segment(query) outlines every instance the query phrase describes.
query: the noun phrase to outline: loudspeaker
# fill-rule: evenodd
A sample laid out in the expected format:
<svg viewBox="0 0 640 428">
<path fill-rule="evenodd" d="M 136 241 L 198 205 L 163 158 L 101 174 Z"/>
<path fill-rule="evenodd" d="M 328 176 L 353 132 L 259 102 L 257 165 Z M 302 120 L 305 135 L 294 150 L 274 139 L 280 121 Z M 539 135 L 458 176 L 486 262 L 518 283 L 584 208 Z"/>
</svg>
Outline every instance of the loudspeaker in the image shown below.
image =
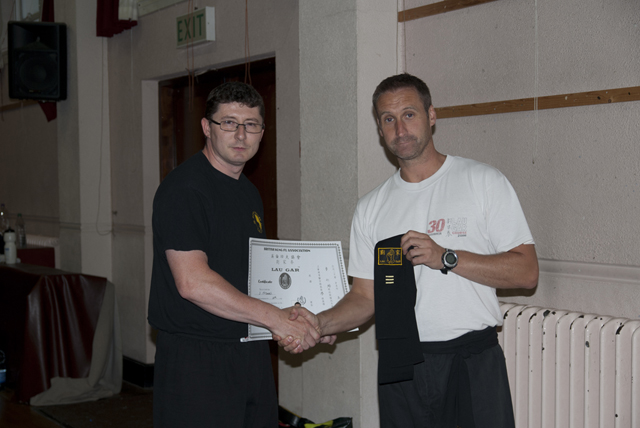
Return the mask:
<svg viewBox="0 0 640 428">
<path fill-rule="evenodd" d="M 67 96 L 67 52 L 66 25 L 61 23 L 8 22 L 9 97 L 15 99 L 30 99 L 46 101 L 54 101 L 65 100 Z"/>
</svg>

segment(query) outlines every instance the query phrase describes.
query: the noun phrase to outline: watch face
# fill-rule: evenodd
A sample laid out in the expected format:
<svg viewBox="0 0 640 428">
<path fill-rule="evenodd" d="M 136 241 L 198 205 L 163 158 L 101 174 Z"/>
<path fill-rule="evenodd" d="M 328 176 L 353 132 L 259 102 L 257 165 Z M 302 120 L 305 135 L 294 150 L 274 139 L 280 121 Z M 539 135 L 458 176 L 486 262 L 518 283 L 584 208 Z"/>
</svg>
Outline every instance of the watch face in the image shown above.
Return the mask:
<svg viewBox="0 0 640 428">
<path fill-rule="evenodd" d="M 457 260 L 456 256 L 452 253 L 446 253 L 445 256 L 445 262 L 449 265 L 453 265 L 455 264 Z"/>
</svg>

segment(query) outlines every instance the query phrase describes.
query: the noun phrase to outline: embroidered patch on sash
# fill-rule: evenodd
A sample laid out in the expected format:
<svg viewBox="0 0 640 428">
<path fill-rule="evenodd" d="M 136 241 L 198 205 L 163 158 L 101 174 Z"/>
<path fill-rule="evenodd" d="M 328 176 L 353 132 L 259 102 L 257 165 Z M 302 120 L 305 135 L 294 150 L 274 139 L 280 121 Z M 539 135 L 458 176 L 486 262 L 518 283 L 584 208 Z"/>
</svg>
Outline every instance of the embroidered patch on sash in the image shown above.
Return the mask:
<svg viewBox="0 0 640 428">
<path fill-rule="evenodd" d="M 378 265 L 397 266 L 401 266 L 403 257 L 402 248 L 397 247 L 395 248 L 378 248 L 377 259 Z"/>
</svg>

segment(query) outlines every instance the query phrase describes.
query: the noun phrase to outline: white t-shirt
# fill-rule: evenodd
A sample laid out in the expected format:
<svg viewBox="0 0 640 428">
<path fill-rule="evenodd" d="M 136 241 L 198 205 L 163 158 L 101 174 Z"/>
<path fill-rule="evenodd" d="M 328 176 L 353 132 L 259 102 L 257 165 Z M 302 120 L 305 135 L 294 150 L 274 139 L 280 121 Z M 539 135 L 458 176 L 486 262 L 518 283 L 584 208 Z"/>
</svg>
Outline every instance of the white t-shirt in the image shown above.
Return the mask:
<svg viewBox="0 0 640 428">
<path fill-rule="evenodd" d="M 480 254 L 493 254 L 505 252 L 523 244 L 534 244 L 533 239 L 515 191 L 502 173 L 491 166 L 475 161 L 449 155 L 442 166 L 434 175 L 419 183 L 404 182 L 398 171 L 385 182 L 358 201 L 352 224 L 349 263 L 349 276 L 373 280 L 375 244 L 381 240 L 413 230 L 429 234 L 434 241 L 444 248 L 469 251 Z M 416 317 L 421 341 L 446 341 L 470 332 L 502 324 L 502 317 L 494 288 L 475 283 L 455 274 L 455 269 L 446 275 L 421 265 L 414 267 L 417 288 Z"/>
</svg>

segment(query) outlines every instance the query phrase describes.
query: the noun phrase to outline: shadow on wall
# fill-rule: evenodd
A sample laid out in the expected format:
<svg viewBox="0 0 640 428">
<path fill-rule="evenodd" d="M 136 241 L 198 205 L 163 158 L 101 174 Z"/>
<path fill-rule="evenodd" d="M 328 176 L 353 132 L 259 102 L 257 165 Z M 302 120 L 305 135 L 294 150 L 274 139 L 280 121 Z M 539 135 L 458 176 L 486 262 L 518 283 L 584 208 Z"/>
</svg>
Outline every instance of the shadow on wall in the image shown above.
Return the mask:
<svg viewBox="0 0 640 428">
<path fill-rule="evenodd" d="M 342 343 L 349 341 L 358 339 L 363 334 L 371 328 L 375 322 L 375 316 L 370 320 L 361 326 L 358 331 L 338 334 L 338 337 L 334 345 L 320 344 L 311 349 L 299 354 L 293 355 L 280 349 L 279 353 L 279 357 L 287 366 L 295 368 L 301 367 L 303 363 L 313 359 L 317 355 L 321 353 L 326 353 L 333 354 L 338 346 Z"/>
<path fill-rule="evenodd" d="M 498 298 L 526 297 L 531 297 L 536 293 L 538 286 L 534 287 L 536 288 L 530 289 L 498 289 L 497 294 Z"/>
</svg>

